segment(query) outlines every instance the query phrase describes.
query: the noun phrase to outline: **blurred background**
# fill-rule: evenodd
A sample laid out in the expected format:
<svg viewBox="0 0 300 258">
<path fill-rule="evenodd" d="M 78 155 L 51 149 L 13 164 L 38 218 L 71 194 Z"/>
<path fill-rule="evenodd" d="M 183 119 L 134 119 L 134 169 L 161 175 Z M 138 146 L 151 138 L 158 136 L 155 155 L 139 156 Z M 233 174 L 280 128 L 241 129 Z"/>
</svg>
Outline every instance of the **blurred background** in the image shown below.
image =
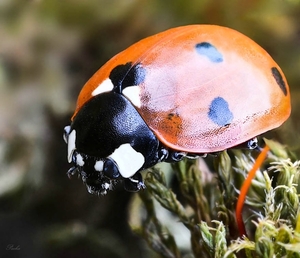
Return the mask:
<svg viewBox="0 0 300 258">
<path fill-rule="evenodd" d="M 97 0 L 84 1 L 80 0 L 0 0 L 0 257 L 155 257 L 145 242 L 131 231 L 127 221 L 132 215 L 131 194 L 118 189 L 104 197 L 98 197 L 88 194 L 81 180 L 74 177 L 70 181 L 65 174 L 69 168 L 66 158 L 66 146 L 62 139 L 63 127 L 69 124 L 75 105 L 77 96 L 82 86 L 102 64 L 119 52 L 138 40 L 169 28 L 187 24 L 202 23 L 216 24 L 231 27 L 247 35 L 266 49 L 281 67 L 287 77 L 291 89 L 293 109 L 291 119 L 272 136 L 295 151 L 299 152 L 300 132 L 300 0 L 254 0 L 250 1 L 232 0 L 228 1 L 218 0 Z"/>
</svg>

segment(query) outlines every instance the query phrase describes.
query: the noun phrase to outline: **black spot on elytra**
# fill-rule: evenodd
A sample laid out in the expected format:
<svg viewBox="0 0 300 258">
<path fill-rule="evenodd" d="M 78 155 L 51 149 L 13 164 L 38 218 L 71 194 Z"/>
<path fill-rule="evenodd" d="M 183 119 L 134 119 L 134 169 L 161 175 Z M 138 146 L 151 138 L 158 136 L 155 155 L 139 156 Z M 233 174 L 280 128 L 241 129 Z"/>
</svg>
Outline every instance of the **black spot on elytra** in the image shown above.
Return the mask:
<svg viewBox="0 0 300 258">
<path fill-rule="evenodd" d="M 165 124 L 167 126 L 174 128 L 176 128 L 176 131 L 182 129 L 182 120 L 179 114 L 177 113 L 168 113 L 166 117 Z"/>
<path fill-rule="evenodd" d="M 214 99 L 213 99 L 211 103 L 209 108 L 208 117 L 216 124 L 220 126 L 225 126 L 229 125 L 232 121 L 233 119 L 233 115 L 229 108 L 228 102 L 223 98 L 222 97 L 218 97 Z"/>
<path fill-rule="evenodd" d="M 275 78 L 277 84 L 278 84 L 280 88 L 283 92 L 286 97 L 287 93 L 287 88 L 282 76 L 278 69 L 276 67 L 272 67 L 271 69 L 273 77 Z"/>
<path fill-rule="evenodd" d="M 220 53 L 216 47 L 211 44 L 207 42 L 201 42 L 203 43 L 198 43 L 196 46 L 196 50 L 198 54 L 206 56 L 211 62 L 218 63 L 223 62 L 223 57 L 221 53 Z"/>
<path fill-rule="evenodd" d="M 114 86 L 114 91 L 118 93 L 122 93 L 122 89 L 123 90 L 127 87 L 141 84 L 144 81 L 146 72 L 142 65 L 138 63 L 139 64 L 132 65 L 132 62 L 128 62 L 128 63 L 116 66 L 111 72 L 109 76 L 109 78 L 112 82 Z"/>
</svg>

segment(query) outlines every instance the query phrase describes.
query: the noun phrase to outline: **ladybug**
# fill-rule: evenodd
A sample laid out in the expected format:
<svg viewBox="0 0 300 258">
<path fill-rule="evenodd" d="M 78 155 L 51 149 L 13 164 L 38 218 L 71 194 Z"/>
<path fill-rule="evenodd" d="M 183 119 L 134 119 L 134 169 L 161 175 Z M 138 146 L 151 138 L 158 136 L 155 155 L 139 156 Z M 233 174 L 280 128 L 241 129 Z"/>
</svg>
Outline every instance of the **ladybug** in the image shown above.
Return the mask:
<svg viewBox="0 0 300 258">
<path fill-rule="evenodd" d="M 171 29 L 141 40 L 115 56 L 102 66 L 83 87 L 79 95 L 76 108 L 71 120 L 71 124 L 64 129 L 64 138 L 68 146 L 67 160 L 74 165 L 68 172 L 69 177 L 78 172 L 87 186 L 89 193 L 105 194 L 119 181 L 124 181 L 125 190 L 136 191 L 145 188 L 140 172 L 160 162 L 176 162 L 185 157 L 193 158 L 202 155 L 219 152 L 237 146 L 244 145 L 251 149 L 258 147 L 256 136 L 279 126 L 289 117 L 291 110 L 289 86 L 281 69 L 263 48 L 244 35 L 232 29 L 214 25 L 189 25 Z"/>
</svg>

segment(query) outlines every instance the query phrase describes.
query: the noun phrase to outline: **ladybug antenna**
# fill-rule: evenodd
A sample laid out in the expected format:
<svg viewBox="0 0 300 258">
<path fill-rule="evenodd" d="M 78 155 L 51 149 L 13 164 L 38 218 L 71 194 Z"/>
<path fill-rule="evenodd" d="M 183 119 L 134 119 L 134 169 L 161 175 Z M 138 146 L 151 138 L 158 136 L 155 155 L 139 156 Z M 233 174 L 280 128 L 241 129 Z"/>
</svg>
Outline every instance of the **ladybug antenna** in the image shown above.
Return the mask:
<svg viewBox="0 0 300 258">
<path fill-rule="evenodd" d="M 247 193 L 251 185 L 252 180 L 255 176 L 257 170 L 258 170 L 265 159 L 270 148 L 267 144 L 264 148 L 257 148 L 261 151 L 256 160 L 254 164 L 243 184 L 241 188 L 236 207 L 236 218 L 239 231 L 239 232 L 241 236 L 246 235 L 245 225 L 244 224 L 242 216 L 242 212 L 246 198 Z"/>
</svg>

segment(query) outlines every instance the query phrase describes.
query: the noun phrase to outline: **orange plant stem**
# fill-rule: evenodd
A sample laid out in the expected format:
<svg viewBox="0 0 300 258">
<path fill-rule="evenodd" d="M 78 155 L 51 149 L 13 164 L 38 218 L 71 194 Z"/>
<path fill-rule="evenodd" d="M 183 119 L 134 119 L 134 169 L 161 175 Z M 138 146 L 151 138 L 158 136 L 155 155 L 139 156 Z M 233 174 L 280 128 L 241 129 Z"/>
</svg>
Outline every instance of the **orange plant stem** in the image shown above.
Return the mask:
<svg viewBox="0 0 300 258">
<path fill-rule="evenodd" d="M 255 176 L 256 172 L 260 167 L 265 159 L 270 148 L 266 145 L 262 150 L 261 152 L 255 161 L 255 162 L 252 169 L 251 169 L 240 190 L 240 195 L 239 195 L 236 207 L 236 218 L 239 231 L 241 236 L 246 235 L 245 225 L 244 224 L 242 216 L 242 212 L 244 205 L 246 197 L 246 196 L 251 185 L 252 180 Z"/>
</svg>

